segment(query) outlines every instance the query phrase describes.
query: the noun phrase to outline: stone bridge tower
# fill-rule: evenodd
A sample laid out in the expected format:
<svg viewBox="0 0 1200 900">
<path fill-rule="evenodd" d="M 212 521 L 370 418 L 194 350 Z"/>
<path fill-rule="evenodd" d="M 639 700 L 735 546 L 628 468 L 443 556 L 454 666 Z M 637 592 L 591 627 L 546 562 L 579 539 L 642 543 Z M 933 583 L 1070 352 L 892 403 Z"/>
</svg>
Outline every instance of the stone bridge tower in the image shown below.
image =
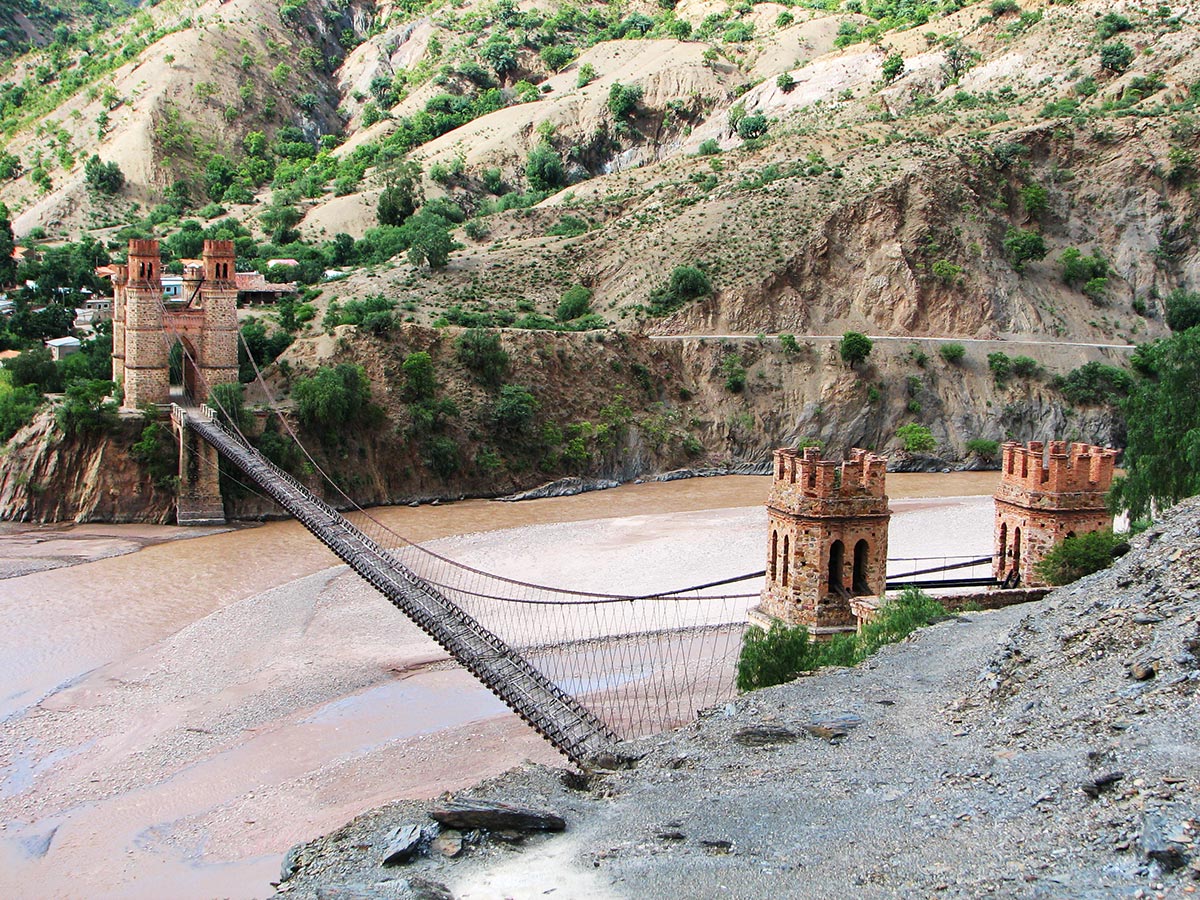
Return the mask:
<svg viewBox="0 0 1200 900">
<path fill-rule="evenodd" d="M 1106 495 L 1112 484 L 1117 451 L 1080 443 L 1050 442 L 1048 450 L 1042 442 L 1034 441 L 1024 447 L 1014 441 L 1003 444 L 1001 482 L 995 494 L 995 533 L 993 571 L 995 578 L 1009 586 L 1043 587 L 1047 583 L 1036 574 L 1035 567 L 1053 546 L 1068 537 L 1112 527 L 1113 519 L 1106 506 Z"/>
<path fill-rule="evenodd" d="M 799 453 L 794 449 L 780 449 L 774 453 L 774 483 L 767 502 L 769 523 L 766 583 L 757 612 L 761 617 L 807 627 L 814 639 L 825 639 L 837 633 L 856 631 L 856 619 L 849 601 L 856 596 L 883 596 L 885 589 L 888 530 L 891 512 L 885 492 L 886 458 L 860 449 L 850 450 L 850 459 L 841 464 L 821 459 L 819 449 L 808 448 Z"/>
<path fill-rule="evenodd" d="M 113 378 L 123 390 L 122 409 L 136 410 L 150 404 L 164 407 L 172 401 L 169 371 L 170 344 L 177 340 L 184 346 L 183 403 L 203 403 L 214 385 L 238 381 L 238 337 L 234 242 L 205 240 L 201 262 L 185 266 L 181 301 L 165 304 L 158 242 L 154 240 L 130 240 L 127 264 L 117 267 L 114 283 Z M 216 450 L 176 423 L 180 444 L 180 482 L 177 510 L 178 524 L 210 524 L 224 521 Z"/>
</svg>

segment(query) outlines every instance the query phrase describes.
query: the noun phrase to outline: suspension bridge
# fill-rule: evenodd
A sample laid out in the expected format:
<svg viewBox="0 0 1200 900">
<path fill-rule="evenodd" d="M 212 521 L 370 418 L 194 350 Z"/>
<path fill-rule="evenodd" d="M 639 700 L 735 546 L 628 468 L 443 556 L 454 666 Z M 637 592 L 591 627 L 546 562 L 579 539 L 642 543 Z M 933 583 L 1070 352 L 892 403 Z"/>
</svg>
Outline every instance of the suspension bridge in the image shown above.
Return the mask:
<svg viewBox="0 0 1200 900">
<path fill-rule="evenodd" d="M 229 278 L 234 252 L 228 242 L 207 242 L 203 264 L 185 267 L 185 283 L 194 286 L 185 304 L 166 305 L 156 271 L 160 267 L 156 242 L 133 242 L 127 265 L 115 269 L 117 325 L 114 329 L 114 374 L 137 405 L 171 399 L 171 417 L 180 439 L 180 472 L 185 490 L 206 483 L 215 490 L 220 476 L 278 504 L 572 762 L 583 766 L 613 749 L 618 740 L 665 730 L 693 720 L 699 711 L 732 697 L 737 656 L 752 604 L 760 598 L 760 592 L 731 593 L 733 585 L 763 577 L 763 571 L 650 595 L 605 594 L 536 584 L 477 569 L 406 538 L 357 505 L 306 449 L 273 395 L 236 325 L 236 293 Z M 260 453 L 244 431 L 236 410 L 226 408 L 211 386 L 235 379 L 238 339 L 255 370 L 255 383 L 268 401 L 268 408 L 342 512 Z M 899 561 L 912 571 L 888 578 L 888 589 L 909 585 L 940 587 L 993 584 L 974 570 L 991 559 L 959 559 L 933 564 L 927 560 Z M 182 387 L 170 388 L 166 368 L 170 348 L 179 345 L 183 355 Z M 957 570 L 969 570 L 943 583 L 930 576 Z M 210 356 L 197 360 L 196 345 Z"/>
</svg>

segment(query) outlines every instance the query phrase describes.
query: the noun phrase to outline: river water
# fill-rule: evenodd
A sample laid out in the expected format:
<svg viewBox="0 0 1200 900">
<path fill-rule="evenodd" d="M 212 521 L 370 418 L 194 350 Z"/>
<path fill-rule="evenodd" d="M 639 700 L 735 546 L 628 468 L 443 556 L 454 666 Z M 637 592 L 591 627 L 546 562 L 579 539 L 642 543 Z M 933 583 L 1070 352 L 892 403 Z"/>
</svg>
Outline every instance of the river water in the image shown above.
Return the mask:
<svg viewBox="0 0 1200 900">
<path fill-rule="evenodd" d="M 0 895 L 8 897 L 255 897 L 269 894 L 284 850 L 387 800 L 461 788 L 527 759 L 552 763 L 562 759 L 459 668 L 443 663 L 441 651 L 292 521 L 146 545 L 135 552 L 0 581 Z M 536 582 L 621 593 L 660 590 L 761 569 L 765 555 L 767 477 L 732 476 L 638 485 L 572 497 L 515 503 L 480 501 L 372 511 L 390 528 L 481 568 Z M 888 476 L 893 515 L 889 556 L 910 558 L 990 553 L 995 472 Z M 130 545 L 143 533 L 129 526 Z"/>
</svg>

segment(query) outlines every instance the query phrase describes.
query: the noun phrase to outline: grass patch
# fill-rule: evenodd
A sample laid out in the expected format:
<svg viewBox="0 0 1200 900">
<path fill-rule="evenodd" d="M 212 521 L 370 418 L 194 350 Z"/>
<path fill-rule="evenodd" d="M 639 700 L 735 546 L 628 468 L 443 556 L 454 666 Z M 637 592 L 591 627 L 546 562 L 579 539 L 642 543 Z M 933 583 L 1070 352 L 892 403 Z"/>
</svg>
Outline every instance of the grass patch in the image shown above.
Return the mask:
<svg viewBox="0 0 1200 900">
<path fill-rule="evenodd" d="M 768 632 L 754 625 L 746 631 L 737 667 L 737 688 L 744 692 L 791 681 L 802 674 L 827 666 L 853 666 L 874 653 L 882 646 L 902 640 L 917 629 L 948 617 L 945 609 L 921 590 L 909 587 L 898 598 L 882 606 L 876 620 L 864 626 L 859 634 L 838 636 L 827 642 L 810 641 L 806 627 L 773 624 Z"/>
</svg>

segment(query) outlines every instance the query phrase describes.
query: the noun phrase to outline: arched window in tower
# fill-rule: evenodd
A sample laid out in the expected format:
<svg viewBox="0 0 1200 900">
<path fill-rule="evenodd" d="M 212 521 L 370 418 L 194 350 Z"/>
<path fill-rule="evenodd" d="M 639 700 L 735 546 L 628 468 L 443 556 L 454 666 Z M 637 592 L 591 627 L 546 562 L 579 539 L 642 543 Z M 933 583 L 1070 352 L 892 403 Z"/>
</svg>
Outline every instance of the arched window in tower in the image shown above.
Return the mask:
<svg viewBox="0 0 1200 900">
<path fill-rule="evenodd" d="M 871 593 L 867 574 L 869 550 L 868 542 L 864 539 L 860 539 L 855 545 L 854 551 L 852 591 L 857 596 Z"/>
<path fill-rule="evenodd" d="M 843 580 L 845 548 L 842 540 L 835 540 L 830 547 L 828 570 L 828 583 L 830 592 L 841 594 L 845 592 L 844 580 Z"/>
<path fill-rule="evenodd" d="M 787 587 L 789 583 L 790 555 L 790 543 L 789 536 L 785 534 L 783 542 L 782 567 L 782 571 L 781 580 L 782 586 Z"/>
<path fill-rule="evenodd" d="M 769 575 L 769 580 L 774 583 L 777 577 L 777 562 L 778 540 L 778 532 L 772 529 L 770 548 Z"/>
<path fill-rule="evenodd" d="M 1014 529 L 1012 554 L 1013 558 L 1013 570 L 1019 572 L 1021 559 L 1021 528 Z"/>
<path fill-rule="evenodd" d="M 139 261 L 139 278 L 143 280 L 146 276 L 146 267 L 144 261 Z"/>
<path fill-rule="evenodd" d="M 1008 547 L 1007 542 L 1008 534 L 1007 523 L 1002 523 L 1000 527 L 998 546 L 998 557 L 1003 568 Z"/>
</svg>

